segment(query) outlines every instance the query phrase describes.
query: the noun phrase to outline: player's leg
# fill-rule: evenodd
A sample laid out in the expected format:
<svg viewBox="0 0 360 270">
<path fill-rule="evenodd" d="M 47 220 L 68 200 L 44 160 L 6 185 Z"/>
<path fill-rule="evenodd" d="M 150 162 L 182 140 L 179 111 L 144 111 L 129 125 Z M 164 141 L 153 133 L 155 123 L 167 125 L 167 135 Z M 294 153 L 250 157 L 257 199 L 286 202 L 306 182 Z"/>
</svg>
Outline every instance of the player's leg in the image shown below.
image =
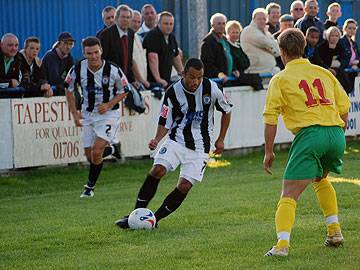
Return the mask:
<svg viewBox="0 0 360 270">
<path fill-rule="evenodd" d="M 102 138 L 98 137 L 97 137 L 93 146 L 92 147 L 91 152 L 92 156 L 90 167 L 88 182 L 88 185 L 90 185 L 94 187 L 97 181 L 101 171 L 103 164 L 103 160 L 102 155 L 105 148 L 108 143 L 107 141 Z"/>
<path fill-rule="evenodd" d="M 84 150 L 86 158 L 90 165 L 91 167 L 92 153 L 92 146 L 95 140 L 95 133 L 93 129 L 90 124 L 86 124 L 90 121 L 89 120 L 88 118 L 84 125 L 83 126 L 82 140 L 83 142 Z M 84 189 L 81 195 L 80 194 L 80 198 L 88 198 L 94 196 L 94 189 L 93 187 L 88 185 L 89 183 L 89 178 L 84 186 Z"/>
<path fill-rule="evenodd" d="M 336 192 L 329 180 L 327 179 L 328 171 L 331 171 L 336 173 L 340 173 L 342 169 L 342 159 L 346 144 L 344 133 L 340 127 L 323 127 L 324 130 L 329 136 L 328 144 L 329 150 L 320 160 L 325 171 L 322 178 L 314 181 L 313 186 L 318 200 L 324 216 L 327 227 L 327 236 L 325 242 L 325 246 L 332 246 L 336 247 L 342 244 L 344 240 L 338 219 L 338 210 Z"/>
<path fill-rule="evenodd" d="M 321 151 L 322 146 L 317 145 L 319 134 L 317 128 L 310 127 L 302 130 L 295 137 L 289 152 L 288 162 L 284 173 L 282 194 L 277 206 L 275 217 L 276 231 L 278 240 L 276 245 L 271 250 L 264 255 L 267 256 L 271 256 L 275 255 L 280 256 L 287 256 L 290 243 L 290 235 L 295 219 L 296 202 L 303 191 L 313 179 L 322 176 L 323 170 L 317 157 L 317 152 Z"/>
<path fill-rule="evenodd" d="M 336 192 L 329 180 L 327 178 L 327 172 L 322 179 L 314 181 L 313 186 L 315 192 L 324 216 L 327 227 L 327 237 L 325 241 L 325 246 L 334 246 L 336 247 L 342 244 L 344 239 L 342 235 L 340 225 L 338 219 L 338 210 Z"/>
<path fill-rule="evenodd" d="M 152 168 L 149 173 L 146 177 L 143 184 L 140 189 L 138 193 L 138 194 L 134 209 L 141 208 L 146 208 L 151 200 L 154 196 L 161 178 L 166 174 L 167 170 L 168 169 L 164 166 L 159 164 L 155 164 Z"/>
<path fill-rule="evenodd" d="M 82 198 L 93 197 L 94 195 L 94 189 L 99 176 L 102 169 L 103 164 L 102 157 L 102 153 L 107 143 L 108 142 L 101 138 L 97 137 L 92 147 L 91 148 L 87 148 L 85 153 L 88 159 L 89 155 L 90 157 L 90 165 L 87 184 L 83 187 L 85 187 L 84 191 L 81 195 L 80 197 Z"/>
<path fill-rule="evenodd" d="M 88 147 L 84 148 L 84 150 L 85 156 L 88 162 L 91 163 L 91 147 Z"/>
<path fill-rule="evenodd" d="M 146 177 L 138 193 L 134 209 L 141 208 L 147 208 L 148 205 L 151 200 L 154 196 L 161 178 L 166 174 L 167 170 L 167 168 L 163 165 L 158 164 L 154 164 L 148 175 Z M 115 222 L 116 225 L 123 229 L 125 229 L 129 228 L 128 221 L 129 214 L 124 216 L 116 221 Z"/>
<path fill-rule="evenodd" d="M 146 208 L 151 200 L 154 196 L 161 178 L 168 172 L 166 171 L 172 171 L 176 169 L 180 162 L 177 153 L 179 150 L 177 143 L 167 140 L 163 144 L 160 149 L 157 153 L 154 158 L 154 164 L 148 175 L 146 176 L 145 180 L 138 193 L 137 199 L 135 205 L 135 209 L 140 208 Z M 129 228 L 128 221 L 128 216 L 130 215 L 125 215 L 124 217 L 116 221 L 115 224 L 121 228 L 125 229 Z"/>
<path fill-rule="evenodd" d="M 190 181 L 184 178 L 180 178 L 176 188 L 171 192 L 169 193 L 158 210 L 155 213 L 156 221 L 158 222 L 172 213 L 182 204 L 193 185 Z"/>
<path fill-rule="evenodd" d="M 111 140 L 105 148 L 103 152 L 103 158 L 107 157 L 107 156 L 111 155 L 118 159 L 121 159 L 121 145 L 119 140 L 120 124 L 120 119 L 117 117 L 112 117 L 113 121 L 109 124 L 111 124 L 111 130 L 108 130 L 109 126 L 108 124 L 106 128 L 107 130 L 107 134 L 111 134 Z"/>
<path fill-rule="evenodd" d="M 185 199 L 188 193 L 194 184 L 202 181 L 208 158 L 208 155 L 203 153 L 199 153 L 185 148 L 183 147 L 180 152 L 182 157 L 182 161 L 180 171 L 180 177 L 177 185 L 175 189 L 171 192 L 167 196 L 160 207 L 155 213 L 155 215 L 157 222 L 166 217 L 175 211 L 182 203 Z"/>
<path fill-rule="evenodd" d="M 122 158 L 121 151 L 121 146 L 120 141 L 119 143 L 113 144 L 108 144 L 105 148 L 103 154 L 103 158 L 107 157 L 111 155 L 118 159 L 120 159 Z"/>
<path fill-rule="evenodd" d="M 283 180 L 283 185 L 282 194 L 277 206 L 275 217 L 275 221 L 277 237 L 278 240 L 276 245 L 269 251 L 264 255 L 267 256 L 279 255 L 282 256 L 287 256 L 290 243 L 290 236 L 291 232 L 295 219 L 295 213 L 297 201 L 302 193 L 306 188 L 311 181 L 312 180 Z"/>
</svg>

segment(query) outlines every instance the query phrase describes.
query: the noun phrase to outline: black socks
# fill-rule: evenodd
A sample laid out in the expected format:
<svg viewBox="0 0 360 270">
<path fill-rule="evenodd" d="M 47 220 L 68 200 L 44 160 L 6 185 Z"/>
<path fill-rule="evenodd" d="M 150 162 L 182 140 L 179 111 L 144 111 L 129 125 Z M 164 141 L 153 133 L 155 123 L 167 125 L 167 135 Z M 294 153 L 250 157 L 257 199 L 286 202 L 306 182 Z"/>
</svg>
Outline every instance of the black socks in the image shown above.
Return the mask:
<svg viewBox="0 0 360 270">
<path fill-rule="evenodd" d="M 87 186 L 90 187 L 94 187 L 99 176 L 103 165 L 103 162 L 97 165 L 90 163 L 90 168 L 89 173 Z"/>
<path fill-rule="evenodd" d="M 135 206 L 135 209 L 140 208 L 146 208 L 151 199 L 153 198 L 156 192 L 160 179 L 158 179 L 148 174 L 142 186 L 139 191 L 137 199 Z"/>
<path fill-rule="evenodd" d="M 177 209 L 182 203 L 186 197 L 188 193 L 183 193 L 177 188 L 175 188 L 165 199 L 161 206 L 160 207 L 155 213 L 156 220 L 157 222 L 163 218 L 169 215 Z"/>
</svg>

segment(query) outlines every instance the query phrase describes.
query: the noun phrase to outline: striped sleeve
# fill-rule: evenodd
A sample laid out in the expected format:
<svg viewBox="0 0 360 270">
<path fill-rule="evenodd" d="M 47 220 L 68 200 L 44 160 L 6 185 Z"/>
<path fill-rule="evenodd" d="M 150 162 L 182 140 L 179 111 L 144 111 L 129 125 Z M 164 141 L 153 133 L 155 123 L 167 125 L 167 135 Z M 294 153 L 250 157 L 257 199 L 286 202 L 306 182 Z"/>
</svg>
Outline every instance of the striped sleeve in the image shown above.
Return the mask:
<svg viewBox="0 0 360 270">
<path fill-rule="evenodd" d="M 172 112 L 173 106 L 168 95 L 166 93 L 164 99 L 164 100 L 162 105 L 159 118 L 158 125 L 164 126 L 167 129 L 171 129 L 173 122 L 173 116 Z"/>
<path fill-rule="evenodd" d="M 213 91 L 215 99 L 215 106 L 216 110 L 222 112 L 220 113 L 226 114 L 230 112 L 231 110 L 231 105 L 227 102 L 225 97 L 223 93 L 218 87 L 216 83 L 211 82 L 212 91 Z"/>
<path fill-rule="evenodd" d="M 65 81 L 64 85 L 67 90 L 67 91 L 72 92 L 74 91 L 75 87 L 76 75 L 75 70 L 75 66 L 73 66 L 69 71 L 65 79 Z"/>
<path fill-rule="evenodd" d="M 116 90 L 113 94 L 115 95 L 120 94 L 125 92 L 124 90 L 124 86 L 127 85 L 127 81 L 126 77 L 123 73 L 120 68 L 117 68 L 117 72 L 115 72 L 115 81 L 114 90 Z"/>
</svg>

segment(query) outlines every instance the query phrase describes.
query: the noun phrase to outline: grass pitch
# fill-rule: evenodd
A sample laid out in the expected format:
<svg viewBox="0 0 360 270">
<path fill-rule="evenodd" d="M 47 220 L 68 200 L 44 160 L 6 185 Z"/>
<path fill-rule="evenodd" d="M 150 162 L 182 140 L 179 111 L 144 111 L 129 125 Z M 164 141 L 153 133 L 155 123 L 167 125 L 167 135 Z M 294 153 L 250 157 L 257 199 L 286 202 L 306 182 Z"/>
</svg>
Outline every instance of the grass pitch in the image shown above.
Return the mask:
<svg viewBox="0 0 360 270">
<path fill-rule="evenodd" d="M 73 165 L 65 168 L 38 169 L 14 176 L 0 178 L 0 269 L 275 269 L 360 269 L 360 141 L 349 143 L 344 160 L 344 173 L 340 176 L 332 175 L 337 193 L 343 233 L 346 241 L 343 247 L 336 249 L 322 247 L 326 231 L 323 218 L 311 186 L 304 192 L 297 206 L 296 219 L 292 234 L 290 255 L 286 258 L 264 258 L 263 254 L 275 243 L 274 212 L 280 194 L 282 173 L 286 162 L 287 151 L 277 152 L 272 177 L 262 171 L 262 152 L 240 157 L 224 157 L 232 163 L 229 167 L 212 169 L 207 168 L 203 182 L 195 186 L 181 207 L 173 214 L 159 223 L 159 228 L 153 231 L 123 231 L 114 226 L 114 221 L 130 211 L 133 207 L 138 190 L 151 166 L 151 160 L 127 162 L 123 164 L 106 164 L 101 175 L 93 198 L 86 200 L 78 199 L 88 172 L 87 167 Z M 179 171 L 166 175 L 161 182 L 157 193 L 149 208 L 156 210 L 168 192 L 174 188 Z"/>
</svg>

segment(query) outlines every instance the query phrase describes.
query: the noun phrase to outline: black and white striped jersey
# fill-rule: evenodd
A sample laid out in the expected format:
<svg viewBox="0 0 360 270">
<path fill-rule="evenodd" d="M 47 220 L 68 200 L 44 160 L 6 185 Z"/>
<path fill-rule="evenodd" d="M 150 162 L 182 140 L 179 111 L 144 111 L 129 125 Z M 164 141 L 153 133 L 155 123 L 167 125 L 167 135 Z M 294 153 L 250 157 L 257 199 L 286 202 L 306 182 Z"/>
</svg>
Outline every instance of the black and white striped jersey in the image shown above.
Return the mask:
<svg viewBox="0 0 360 270">
<path fill-rule="evenodd" d="M 84 59 L 70 69 L 65 80 L 65 86 L 69 92 L 73 92 L 78 85 L 81 87 L 83 100 L 82 105 L 82 111 L 97 112 L 98 105 L 110 101 L 114 96 L 124 92 L 124 86 L 128 84 L 126 77 L 123 73 L 120 68 L 103 59 L 103 66 L 98 71 L 94 72 L 89 69 L 87 59 Z M 119 109 L 119 104 L 117 104 L 111 109 L 114 110 Z"/>
<path fill-rule="evenodd" d="M 198 152 L 203 152 L 208 153 L 213 140 L 214 112 L 214 108 L 223 113 L 230 113 L 231 107 L 227 102 L 222 92 L 215 83 L 206 78 L 204 78 L 202 83 L 195 92 L 188 91 L 183 84 L 182 80 L 175 82 L 166 92 L 160 114 L 158 123 L 169 130 L 169 138 L 188 148 Z"/>
</svg>

